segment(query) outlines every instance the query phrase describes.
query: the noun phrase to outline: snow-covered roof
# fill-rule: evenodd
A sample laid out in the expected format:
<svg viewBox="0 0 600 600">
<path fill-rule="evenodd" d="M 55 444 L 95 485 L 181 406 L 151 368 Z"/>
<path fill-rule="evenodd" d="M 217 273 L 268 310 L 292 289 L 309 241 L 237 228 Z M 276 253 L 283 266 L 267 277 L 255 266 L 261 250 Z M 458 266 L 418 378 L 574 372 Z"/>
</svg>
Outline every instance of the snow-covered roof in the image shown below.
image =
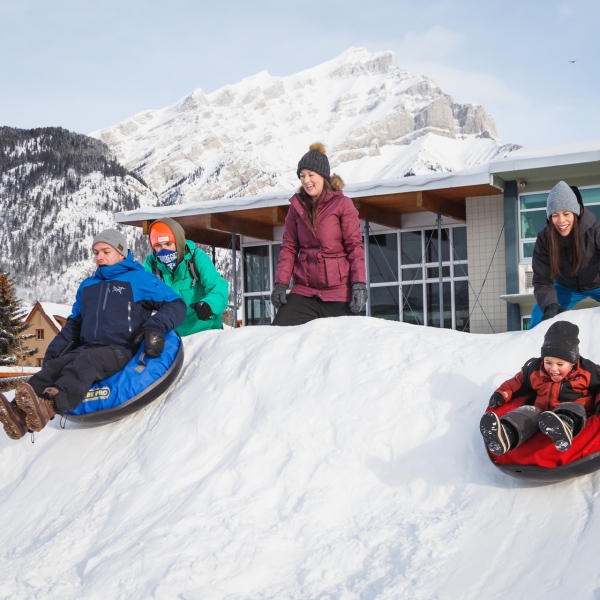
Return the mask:
<svg viewBox="0 0 600 600">
<path fill-rule="evenodd" d="M 473 186 L 488 185 L 500 190 L 504 190 L 504 181 L 517 178 L 520 171 L 532 171 L 530 170 L 600 162 L 600 140 L 567 144 L 520 149 L 510 153 L 508 157 L 487 162 L 467 170 L 370 181 L 349 184 L 344 187 L 344 193 L 353 198 L 369 197 L 381 195 L 440 190 Z M 244 210 L 281 206 L 287 205 L 295 190 L 291 189 L 237 198 L 228 198 L 185 204 L 160 207 L 147 207 L 129 211 L 116 213 L 115 220 L 119 223 L 127 223 L 166 217 L 182 217 L 203 214 Z"/>
<path fill-rule="evenodd" d="M 62 326 L 55 317 L 60 317 L 66 319 L 70 316 L 72 309 L 71 305 L 48 302 L 39 302 L 39 300 L 29 313 L 27 318 L 28 320 L 36 307 L 39 306 L 50 321 L 59 332 L 61 330 Z"/>
<path fill-rule="evenodd" d="M 556 145 L 542 146 L 520 149 L 510 153 L 506 158 L 501 158 L 490 161 L 488 170 L 490 174 L 497 174 L 518 171 L 588 163 L 600 162 L 600 140 Z"/>
<path fill-rule="evenodd" d="M 434 173 L 427 175 L 388 179 L 349 184 L 344 187 L 344 193 L 353 198 L 391 194 L 444 189 L 482 185 L 489 185 L 503 190 L 503 182 L 488 172 L 487 163 L 464 171 L 456 172 Z M 127 223 L 132 221 L 149 220 L 164 217 L 180 217 L 203 214 L 283 206 L 287 205 L 291 196 L 295 193 L 293 189 L 236 198 L 229 198 L 177 205 L 145 208 L 116 213 L 115 220 L 119 223 Z"/>
<path fill-rule="evenodd" d="M 45 313 L 50 315 L 62 317 L 66 319 L 71 315 L 72 311 L 72 305 L 67 304 L 63 304 L 40 301 Z"/>
<path fill-rule="evenodd" d="M 38 372 L 40 369 L 39 367 L 27 366 L 0 366 L 0 377 L 9 375 L 13 375 L 30 374 Z"/>
</svg>

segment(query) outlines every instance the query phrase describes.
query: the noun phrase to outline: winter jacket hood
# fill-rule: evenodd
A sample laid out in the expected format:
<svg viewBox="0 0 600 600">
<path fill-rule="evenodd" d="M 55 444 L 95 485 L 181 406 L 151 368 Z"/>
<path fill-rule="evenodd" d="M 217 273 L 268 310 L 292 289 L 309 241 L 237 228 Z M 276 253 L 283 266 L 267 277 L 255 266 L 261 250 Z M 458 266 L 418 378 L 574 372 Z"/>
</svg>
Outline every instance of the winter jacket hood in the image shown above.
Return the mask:
<svg viewBox="0 0 600 600">
<path fill-rule="evenodd" d="M 338 301 L 345 302 L 351 300 L 351 285 L 358 282 L 366 283 L 365 257 L 358 213 L 351 199 L 347 197 L 339 190 L 326 190 L 318 202 L 315 227 L 311 226 L 306 213 L 306 208 L 300 196 L 296 193 L 290 200 L 291 206 L 286 217 L 275 282 L 288 285 L 293 274 L 294 282 L 291 292 L 306 296 L 317 296 L 326 301 Z"/>
<path fill-rule="evenodd" d="M 134 260 L 130 251 L 125 259 L 113 265 L 99 267 L 92 277 L 85 279 L 79 286 L 72 312 L 60 333 L 48 347 L 47 354 L 57 356 L 70 344 L 74 346 L 98 346 L 121 345 L 134 350 L 138 347 L 134 340 L 146 328 L 154 328 L 164 333 L 175 328 L 184 320 L 185 308 L 182 298 L 157 278 L 147 273 L 140 263 Z"/>
<path fill-rule="evenodd" d="M 155 223 L 162 223 L 168 226 L 174 234 L 176 242 L 177 260 L 177 266 L 183 261 L 186 250 L 186 242 L 185 233 L 182 227 L 178 222 L 171 218 L 165 217 L 167 218 L 156 219 L 150 226 L 150 230 Z"/>
<path fill-rule="evenodd" d="M 210 258 L 202 249 L 195 246 L 194 242 L 184 239 L 183 251 L 179 251 L 180 241 L 176 234 L 178 253 L 178 263 L 173 271 L 157 260 L 154 251 L 145 258 L 144 269 L 149 272 L 154 273 L 167 285 L 182 297 L 186 305 L 186 315 L 184 321 L 176 328 L 181 337 L 206 330 L 222 328 L 222 313 L 227 308 L 229 287 L 228 283 L 217 271 Z M 205 302 L 210 306 L 213 313 L 209 319 L 202 321 L 198 319 L 196 313 L 189 305 L 197 302 Z M 190 262 L 192 261 L 199 279 L 193 277 Z M 170 226 L 169 219 L 160 220 Z"/>
<path fill-rule="evenodd" d="M 585 207 L 579 220 L 579 226 L 582 238 L 582 249 L 581 266 L 575 274 L 571 275 L 570 248 L 570 235 L 560 239 L 559 250 L 559 274 L 556 280 L 565 287 L 582 292 L 591 290 L 600 287 L 600 225 L 591 211 Z M 532 260 L 534 294 L 538 305 L 543 313 L 550 304 L 559 304 L 553 280 L 550 273 L 550 263 L 548 251 L 548 233 L 545 227 L 538 235 L 535 243 Z"/>
</svg>

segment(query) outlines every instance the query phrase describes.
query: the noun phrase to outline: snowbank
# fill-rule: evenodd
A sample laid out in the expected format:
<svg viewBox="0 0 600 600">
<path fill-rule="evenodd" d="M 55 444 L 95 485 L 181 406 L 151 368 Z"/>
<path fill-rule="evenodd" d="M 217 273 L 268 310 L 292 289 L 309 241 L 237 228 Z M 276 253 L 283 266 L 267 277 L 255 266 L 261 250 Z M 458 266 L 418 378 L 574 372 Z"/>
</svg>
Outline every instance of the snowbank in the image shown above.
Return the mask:
<svg viewBox="0 0 600 600">
<path fill-rule="evenodd" d="M 64 432 L 56 421 L 32 443 L 0 439 L 0 486 L 0 598 L 176 598 L 211 600 L 272 599 L 369 599 L 590 598 L 598 598 L 597 553 L 600 525 L 594 518 L 600 480 L 597 475 L 547 487 L 535 487 L 502 475 L 488 461 L 478 431 L 478 421 L 494 388 L 539 351 L 547 323 L 530 332 L 486 336 L 464 334 L 364 318 L 338 318 L 292 329 L 256 328 L 203 333 L 186 339 L 187 360 L 178 386 L 162 401 L 117 424 L 89 430 L 69 424 Z M 582 330 L 581 354 L 600 362 L 600 344 L 591 333 L 600 322 L 600 308 L 567 314 Z"/>
</svg>

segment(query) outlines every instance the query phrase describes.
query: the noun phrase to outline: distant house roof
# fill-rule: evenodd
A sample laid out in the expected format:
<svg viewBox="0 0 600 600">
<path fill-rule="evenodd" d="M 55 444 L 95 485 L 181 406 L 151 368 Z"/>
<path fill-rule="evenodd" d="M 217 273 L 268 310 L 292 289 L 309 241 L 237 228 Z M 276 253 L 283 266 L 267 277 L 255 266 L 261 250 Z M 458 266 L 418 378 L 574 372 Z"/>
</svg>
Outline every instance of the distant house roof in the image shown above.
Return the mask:
<svg viewBox="0 0 600 600">
<path fill-rule="evenodd" d="M 56 333 L 60 332 L 62 327 L 71 313 L 72 307 L 69 305 L 47 302 L 43 302 L 37 301 L 24 321 L 30 322 L 36 311 L 40 311 L 46 318 L 54 329 Z"/>
</svg>

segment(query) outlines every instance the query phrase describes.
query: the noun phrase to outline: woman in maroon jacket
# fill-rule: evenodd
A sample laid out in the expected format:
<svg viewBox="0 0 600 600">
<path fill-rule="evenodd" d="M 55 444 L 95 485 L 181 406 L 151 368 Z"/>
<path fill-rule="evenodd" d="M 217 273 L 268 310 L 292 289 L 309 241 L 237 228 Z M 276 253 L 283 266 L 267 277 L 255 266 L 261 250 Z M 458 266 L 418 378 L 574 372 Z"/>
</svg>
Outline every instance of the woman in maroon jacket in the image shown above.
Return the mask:
<svg viewBox="0 0 600 600">
<path fill-rule="evenodd" d="M 272 304 L 278 310 L 273 325 L 285 326 L 298 325 L 319 318 L 359 314 L 367 303 L 365 259 L 358 212 L 352 201 L 341 192 L 343 181 L 336 175 L 330 175 L 330 165 L 322 144 L 313 144 L 298 164 L 297 174 L 302 184 L 300 189 L 290 200 L 291 206 L 286 217 L 274 288 L 271 297 Z M 293 274 L 293 285 L 289 296 L 286 292 Z"/>
</svg>

